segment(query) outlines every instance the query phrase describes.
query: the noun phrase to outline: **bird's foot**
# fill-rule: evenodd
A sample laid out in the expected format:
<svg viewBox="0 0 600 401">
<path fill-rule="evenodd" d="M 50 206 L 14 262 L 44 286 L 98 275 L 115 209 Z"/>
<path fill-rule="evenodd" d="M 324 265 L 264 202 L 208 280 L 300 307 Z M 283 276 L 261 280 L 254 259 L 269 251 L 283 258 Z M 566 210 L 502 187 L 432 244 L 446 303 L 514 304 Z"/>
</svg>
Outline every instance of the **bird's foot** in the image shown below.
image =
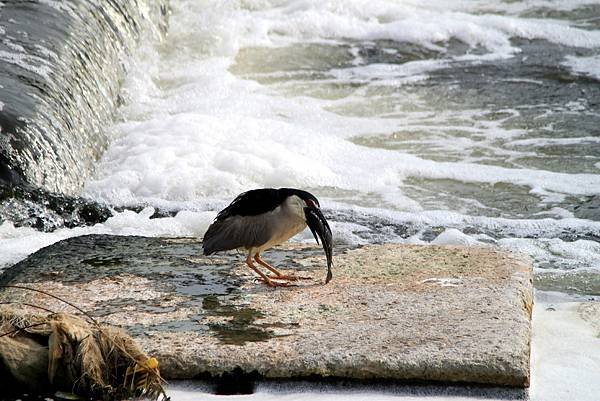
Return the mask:
<svg viewBox="0 0 600 401">
<path fill-rule="evenodd" d="M 290 283 L 285 281 L 281 282 L 273 280 L 272 280 L 269 278 L 262 280 L 264 283 L 271 287 L 288 287 L 292 286 Z M 274 277 L 270 277 L 274 279 L 276 278 Z"/>
<path fill-rule="evenodd" d="M 313 278 L 309 276 L 297 276 L 292 274 L 282 275 L 271 275 L 267 276 L 271 279 L 292 281 L 305 280 L 309 280 Z"/>
<path fill-rule="evenodd" d="M 261 282 L 265 284 L 270 287 L 286 287 L 295 286 L 295 285 L 285 281 L 275 281 L 279 279 L 279 278 L 275 276 L 269 276 L 265 275 L 260 277 L 256 277 L 253 282 Z"/>
</svg>

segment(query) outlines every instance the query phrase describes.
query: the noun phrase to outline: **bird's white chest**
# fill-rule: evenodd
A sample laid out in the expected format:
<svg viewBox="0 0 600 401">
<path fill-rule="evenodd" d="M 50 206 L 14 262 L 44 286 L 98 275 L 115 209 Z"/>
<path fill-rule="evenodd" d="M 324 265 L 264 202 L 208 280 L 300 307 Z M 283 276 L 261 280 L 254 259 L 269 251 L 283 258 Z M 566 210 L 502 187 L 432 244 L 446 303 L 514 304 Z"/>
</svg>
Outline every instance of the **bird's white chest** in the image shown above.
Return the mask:
<svg viewBox="0 0 600 401">
<path fill-rule="evenodd" d="M 269 241 L 260 247 L 260 251 L 265 250 L 282 243 L 286 241 L 306 228 L 306 224 L 304 216 L 303 205 L 304 202 L 299 198 L 294 200 L 291 196 L 281 205 L 269 213 L 268 217 L 271 235 Z"/>
</svg>

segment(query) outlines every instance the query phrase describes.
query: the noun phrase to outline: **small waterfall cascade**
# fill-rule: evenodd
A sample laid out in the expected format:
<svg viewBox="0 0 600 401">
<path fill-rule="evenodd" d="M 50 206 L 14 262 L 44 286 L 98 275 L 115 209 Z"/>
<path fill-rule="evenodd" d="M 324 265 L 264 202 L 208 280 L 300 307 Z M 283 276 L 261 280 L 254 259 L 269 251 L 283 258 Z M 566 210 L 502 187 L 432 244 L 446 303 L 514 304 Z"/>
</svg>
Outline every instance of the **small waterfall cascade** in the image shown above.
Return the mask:
<svg viewBox="0 0 600 401">
<path fill-rule="evenodd" d="M 165 34 L 168 17 L 168 0 L 111 0 L 13 1 L 0 4 L 0 185 L 26 185 L 66 195 L 76 195 L 92 170 L 95 162 L 107 147 L 108 137 L 105 127 L 113 118 L 115 109 L 119 102 L 119 89 L 127 67 L 128 56 L 138 45 L 142 32 L 148 29 L 159 35 Z"/>
</svg>

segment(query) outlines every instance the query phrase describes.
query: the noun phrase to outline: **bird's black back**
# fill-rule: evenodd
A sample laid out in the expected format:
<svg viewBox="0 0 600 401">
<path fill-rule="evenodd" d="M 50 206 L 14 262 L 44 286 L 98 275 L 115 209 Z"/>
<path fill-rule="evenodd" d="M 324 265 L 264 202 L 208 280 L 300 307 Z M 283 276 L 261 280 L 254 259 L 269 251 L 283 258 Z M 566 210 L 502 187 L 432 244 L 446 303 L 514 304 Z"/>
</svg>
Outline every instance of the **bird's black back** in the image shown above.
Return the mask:
<svg viewBox="0 0 600 401">
<path fill-rule="evenodd" d="M 245 192 L 237 196 L 230 205 L 218 213 L 215 221 L 221 221 L 231 216 L 254 216 L 274 210 L 286 200 L 289 196 L 296 195 L 303 199 L 311 199 L 319 206 L 318 200 L 313 195 L 306 191 L 292 188 L 281 188 L 277 189 L 271 188 L 265 188 L 261 189 L 256 189 Z"/>
<path fill-rule="evenodd" d="M 318 208 L 314 209 L 313 203 L 318 207 L 319 203 L 315 196 L 306 191 L 290 188 L 274 189 L 270 188 L 252 190 L 242 193 L 233 200 L 230 205 L 218 213 L 214 221 L 207 230 L 203 239 L 203 253 L 207 255 L 226 250 L 241 248 L 251 249 L 253 247 L 264 245 L 271 239 L 272 231 L 269 226 L 273 223 L 268 217 L 263 218 L 259 216 L 272 211 L 285 202 L 287 198 L 294 195 L 306 201 L 307 205 L 304 208 L 305 215 L 307 210 L 313 210 L 313 215 L 311 229 L 313 233 L 318 232 L 324 245 L 331 244 L 330 238 L 331 234 L 327 224 Z M 329 232 L 329 236 L 324 238 L 321 231 L 325 230 L 325 226 Z M 328 266 L 330 266 L 331 256 L 328 256 Z"/>
</svg>

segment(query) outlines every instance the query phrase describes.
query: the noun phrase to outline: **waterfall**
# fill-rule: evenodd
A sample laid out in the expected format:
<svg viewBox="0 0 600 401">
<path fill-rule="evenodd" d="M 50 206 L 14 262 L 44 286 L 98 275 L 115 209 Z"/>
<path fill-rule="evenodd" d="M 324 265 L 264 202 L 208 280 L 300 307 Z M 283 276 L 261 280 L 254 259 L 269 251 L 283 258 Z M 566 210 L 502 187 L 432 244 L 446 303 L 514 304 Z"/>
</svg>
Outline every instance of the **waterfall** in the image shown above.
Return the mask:
<svg viewBox="0 0 600 401">
<path fill-rule="evenodd" d="M 24 184 L 54 192 L 72 195 L 79 191 L 108 144 L 108 137 L 105 127 L 112 121 L 115 109 L 119 102 L 119 88 L 127 68 L 128 57 L 138 44 L 142 32 L 151 29 L 156 36 L 165 34 L 168 17 L 168 0 L 101 0 L 71 0 L 65 1 L 41 0 L 36 2 L 14 1 L 0 4 L 0 184 Z"/>
</svg>

